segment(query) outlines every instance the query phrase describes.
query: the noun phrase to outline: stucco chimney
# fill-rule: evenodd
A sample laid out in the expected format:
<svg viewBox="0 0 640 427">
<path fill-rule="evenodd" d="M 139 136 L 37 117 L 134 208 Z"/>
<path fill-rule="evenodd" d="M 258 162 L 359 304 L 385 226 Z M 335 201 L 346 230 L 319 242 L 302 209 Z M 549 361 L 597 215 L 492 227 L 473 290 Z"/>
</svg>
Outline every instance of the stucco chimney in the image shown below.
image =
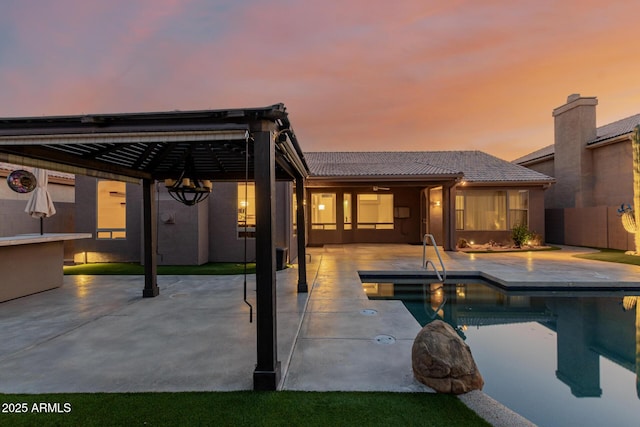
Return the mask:
<svg viewBox="0 0 640 427">
<path fill-rule="evenodd" d="M 580 207 L 592 206 L 593 182 L 592 150 L 587 150 L 587 142 L 596 138 L 596 107 L 598 102 L 596 97 L 583 97 L 578 94 L 570 94 L 567 99 L 567 103 L 553 110 L 554 124 L 554 143 L 555 147 L 554 168 L 556 182 L 554 192 L 555 202 L 553 208 Z"/>
</svg>

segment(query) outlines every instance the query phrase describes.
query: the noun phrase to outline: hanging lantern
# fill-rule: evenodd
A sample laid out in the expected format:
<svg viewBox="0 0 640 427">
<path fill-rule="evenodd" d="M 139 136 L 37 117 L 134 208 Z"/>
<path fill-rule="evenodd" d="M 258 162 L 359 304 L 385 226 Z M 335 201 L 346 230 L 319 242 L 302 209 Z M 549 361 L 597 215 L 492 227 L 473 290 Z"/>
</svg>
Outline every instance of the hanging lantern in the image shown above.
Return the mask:
<svg viewBox="0 0 640 427">
<path fill-rule="evenodd" d="M 169 179 L 165 179 L 165 185 L 169 193 L 173 199 L 188 206 L 192 206 L 208 198 L 212 190 L 212 182 L 209 180 L 201 180 L 196 177 L 195 170 L 192 157 L 189 155 L 185 163 L 185 168 L 182 172 L 177 180 Z"/>
</svg>

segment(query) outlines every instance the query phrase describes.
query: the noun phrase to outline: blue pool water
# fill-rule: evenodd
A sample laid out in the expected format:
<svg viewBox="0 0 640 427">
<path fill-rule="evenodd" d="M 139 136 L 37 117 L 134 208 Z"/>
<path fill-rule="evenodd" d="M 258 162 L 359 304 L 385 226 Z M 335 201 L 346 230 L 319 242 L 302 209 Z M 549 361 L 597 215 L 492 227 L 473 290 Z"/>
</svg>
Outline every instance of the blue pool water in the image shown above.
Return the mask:
<svg viewBox="0 0 640 427">
<path fill-rule="evenodd" d="M 453 284 L 425 283 L 363 283 L 369 299 L 400 299 L 422 325 L 436 319 L 444 320 L 454 327 L 469 346 L 485 382 L 483 392 L 540 426 L 640 426 L 640 391 L 638 380 L 640 373 L 640 297 L 621 293 L 509 292 L 481 283 Z"/>
</svg>

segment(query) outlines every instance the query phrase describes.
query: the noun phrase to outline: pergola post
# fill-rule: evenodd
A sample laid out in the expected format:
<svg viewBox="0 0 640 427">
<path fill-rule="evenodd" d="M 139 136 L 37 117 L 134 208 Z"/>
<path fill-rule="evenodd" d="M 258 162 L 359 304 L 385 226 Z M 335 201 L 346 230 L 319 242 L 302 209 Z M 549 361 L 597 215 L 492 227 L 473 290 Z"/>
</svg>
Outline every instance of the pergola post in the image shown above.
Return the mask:
<svg viewBox="0 0 640 427">
<path fill-rule="evenodd" d="M 256 318 L 257 342 L 257 362 L 253 377 L 254 383 L 254 390 L 276 390 L 281 377 L 280 364 L 277 360 L 276 276 L 275 241 L 275 142 L 270 131 L 262 130 L 254 134 L 254 162 L 256 197 Z"/>
<path fill-rule="evenodd" d="M 304 293 L 308 292 L 306 265 L 306 233 L 305 202 L 305 185 L 304 178 L 300 176 L 296 178 L 296 194 L 297 206 L 296 213 L 297 235 L 298 279 L 298 293 Z"/>
<path fill-rule="evenodd" d="M 157 262 L 156 245 L 157 237 L 156 216 L 155 189 L 156 185 L 154 179 L 143 179 L 143 241 L 145 280 L 145 285 L 143 291 L 143 297 L 147 298 L 159 295 L 159 289 L 157 285 Z"/>
</svg>

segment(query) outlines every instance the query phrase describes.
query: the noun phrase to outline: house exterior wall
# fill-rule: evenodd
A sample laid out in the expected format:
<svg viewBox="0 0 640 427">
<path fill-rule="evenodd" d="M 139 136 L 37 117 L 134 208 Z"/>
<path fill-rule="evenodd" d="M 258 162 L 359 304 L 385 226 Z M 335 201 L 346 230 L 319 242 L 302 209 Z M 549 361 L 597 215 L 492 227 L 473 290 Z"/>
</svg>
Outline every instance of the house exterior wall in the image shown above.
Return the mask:
<svg viewBox="0 0 640 427">
<path fill-rule="evenodd" d="M 542 244 L 546 241 L 545 220 L 545 190 L 541 187 L 524 187 L 484 186 L 482 187 L 465 188 L 465 191 L 483 190 L 502 191 L 525 189 L 529 191 L 529 199 L 528 226 L 529 230 L 539 236 Z M 482 244 L 491 241 L 503 244 L 512 244 L 511 230 L 497 230 L 485 231 L 463 230 L 456 230 L 456 242 L 461 239 L 478 244 Z"/>
<path fill-rule="evenodd" d="M 30 216 L 25 212 L 26 200 L 14 200 L 0 199 L 0 237 L 5 237 L 22 234 L 40 233 L 40 220 Z M 75 207 L 73 203 L 69 203 L 53 202 L 56 209 L 56 214 L 51 217 L 43 218 L 43 228 L 45 233 L 74 233 L 74 229 Z"/>
<path fill-rule="evenodd" d="M 242 262 L 244 258 L 244 238 L 238 237 L 237 220 L 237 207 L 238 199 L 236 182 L 218 182 L 207 200 L 194 206 L 186 206 L 172 199 L 161 182 L 157 186 L 158 265 L 199 265 L 209 262 Z M 127 184 L 127 239 L 113 240 L 85 239 L 76 242 L 77 262 L 140 262 L 143 253 L 142 244 L 142 186 L 134 184 Z M 292 222 L 292 182 L 276 182 L 276 246 L 287 248 L 289 257 L 285 262 L 295 258 L 297 249 Z M 96 233 L 96 178 L 79 177 L 76 183 L 77 201 L 75 208 L 77 213 L 76 232 Z M 247 261 L 255 261 L 255 238 L 247 238 Z"/>
<path fill-rule="evenodd" d="M 559 208 L 592 206 L 593 184 L 593 165 L 592 152 L 586 149 L 587 142 L 596 138 L 596 111 L 597 99 L 593 97 L 581 97 L 577 95 L 570 95 L 565 105 L 557 108 L 553 111 L 554 121 L 554 144 L 555 148 L 554 177 L 556 178 L 554 204 L 548 208 Z"/>
<path fill-rule="evenodd" d="M 276 183 L 276 239 L 275 241 L 276 247 L 287 248 L 287 256 L 284 262 L 294 262 L 297 258 L 297 231 L 294 225 L 293 195 L 295 194 L 294 182 L 280 181 Z"/>
<path fill-rule="evenodd" d="M 555 173 L 554 166 L 555 168 L 554 160 L 553 156 L 551 158 L 528 165 L 525 166 L 533 170 L 544 174 L 548 176 L 553 177 Z M 555 206 L 555 200 L 556 188 L 555 184 L 553 184 L 544 191 L 544 200 L 546 209 L 552 207 L 550 206 Z"/>
<path fill-rule="evenodd" d="M 244 238 L 238 236 L 238 182 L 216 182 L 211 197 L 210 195 L 209 222 L 210 238 L 208 243 L 209 257 L 209 262 L 242 262 L 244 258 Z M 294 260 L 297 253 L 297 247 L 293 229 L 292 208 L 293 187 L 291 182 L 279 181 L 276 184 L 276 232 L 275 243 L 276 247 L 286 248 L 290 258 L 284 261 Z M 247 241 L 247 261 L 255 262 L 255 238 L 249 237 Z"/>
<path fill-rule="evenodd" d="M 209 219 L 211 238 L 209 241 L 209 246 L 210 260 L 216 262 L 235 262 L 244 259 L 244 240 L 238 237 L 237 223 L 238 223 L 238 205 L 237 183 L 233 182 L 224 182 L 222 183 L 214 183 L 213 191 L 210 200 L 211 208 L 209 211 Z M 250 262 L 255 260 L 255 239 L 251 238 L 247 240 L 247 258 Z"/>
<path fill-rule="evenodd" d="M 40 232 L 40 220 L 31 217 L 25 212 L 26 200 L 14 200 L 0 199 L 0 237 L 6 237 L 24 234 L 34 234 Z M 56 209 L 56 214 L 51 217 L 43 219 L 43 227 L 44 233 L 71 233 L 75 232 L 75 213 L 76 209 L 73 203 L 53 201 Z M 68 240 L 63 242 L 64 254 L 64 260 L 72 260 L 76 251 L 75 247 L 79 241 L 73 240 Z"/>
<path fill-rule="evenodd" d="M 40 233 L 40 220 L 29 216 L 25 211 L 26 204 L 33 193 L 20 194 L 13 191 L 0 181 L 0 237 L 5 237 L 23 234 Z M 51 178 L 48 187 L 57 214 L 43 220 L 43 229 L 45 233 L 75 233 L 74 223 L 75 219 L 75 193 L 72 181 L 64 184 L 53 182 Z M 64 259 L 72 259 L 76 240 L 64 241 Z M 6 177 L 10 171 L 0 171 L 0 179 L 6 183 Z M 17 165 L 15 169 L 21 169 Z"/>
<path fill-rule="evenodd" d="M 361 243 L 407 243 L 414 244 L 422 241 L 423 233 L 432 233 L 438 244 L 443 244 L 445 231 L 443 219 L 446 209 L 441 187 L 435 186 L 427 189 L 423 186 L 405 187 L 391 187 L 389 193 L 394 194 L 394 207 L 408 207 L 410 214 L 408 218 L 394 218 L 394 230 L 370 230 L 357 228 L 357 212 L 354 211 L 352 230 L 344 230 L 343 219 L 343 195 L 350 192 L 354 204 L 358 193 L 371 193 L 371 187 L 355 187 L 346 185 L 309 188 L 307 199 L 307 206 L 311 207 L 311 194 L 316 193 L 337 193 L 337 230 L 315 230 L 309 227 L 309 245 L 314 246 L 326 244 Z M 464 191 L 501 190 L 506 191 L 510 190 L 525 189 L 529 190 L 529 229 L 535 232 L 545 242 L 545 229 L 544 190 L 542 186 L 519 187 L 507 186 L 478 186 L 476 187 L 466 187 Z M 456 230 L 452 237 L 453 246 L 461 238 L 478 243 L 484 243 L 489 241 L 504 242 L 511 242 L 511 230 L 485 231 Z M 450 201 L 449 210 L 455 211 L 455 198 Z M 426 226 L 421 225 L 424 219 Z M 426 195 L 422 194 L 424 188 Z"/>
<path fill-rule="evenodd" d="M 205 202 L 192 206 L 186 206 L 174 200 L 168 193 L 163 184 L 158 184 L 158 265 L 201 265 L 207 263 L 209 258 L 208 237 L 208 218 L 209 204 Z"/>
<path fill-rule="evenodd" d="M 593 206 L 619 206 L 623 203 L 633 204 L 633 174 L 632 170 L 633 164 L 631 141 L 627 140 L 592 149 L 594 182 L 593 191 Z"/>
<path fill-rule="evenodd" d="M 343 195 L 349 192 L 352 196 L 352 203 L 356 206 L 357 194 L 373 193 L 371 186 L 363 187 L 350 186 L 346 184 L 341 187 L 314 187 L 307 190 L 307 208 L 311 207 L 311 197 L 313 193 L 337 193 L 337 210 L 336 214 L 337 224 L 337 230 L 314 230 L 310 225 L 308 232 L 308 245 L 313 246 L 328 244 L 359 243 L 416 243 L 421 241 L 420 230 L 420 204 L 422 187 L 392 187 L 389 191 L 381 190 L 382 194 L 393 194 L 394 208 L 404 207 L 409 209 L 409 218 L 394 218 L 394 229 L 383 230 L 357 229 L 357 211 L 354 207 L 352 223 L 352 230 L 344 230 L 344 212 Z"/>
<path fill-rule="evenodd" d="M 25 211 L 26 204 L 33 193 L 18 193 L 10 189 L 8 185 L 0 185 L 0 237 L 12 236 L 20 234 L 40 233 L 40 221 L 29 216 Z M 74 232 L 74 211 L 75 193 L 72 181 L 64 184 L 53 182 L 51 178 L 47 188 L 56 209 L 56 215 L 44 219 L 44 232 L 49 233 L 67 233 Z M 5 183 L 9 171 L 0 171 L 0 177 Z M 17 165 L 14 169 L 21 169 Z"/>
<path fill-rule="evenodd" d="M 140 262 L 142 254 L 141 250 L 142 202 L 142 186 L 128 183 L 126 187 L 126 239 L 110 240 L 95 239 L 97 224 L 96 220 L 97 200 L 97 178 L 83 176 L 76 176 L 76 201 L 75 205 L 76 213 L 75 218 L 76 232 L 83 233 L 90 233 L 94 235 L 94 239 L 83 239 L 75 242 L 76 262 Z"/>
<path fill-rule="evenodd" d="M 547 240 L 551 243 L 608 248 L 626 250 L 634 250 L 633 236 L 624 230 L 617 210 L 621 204 L 633 204 L 633 158 L 630 138 L 620 138 L 593 146 L 586 145 L 596 138 L 597 130 L 595 121 L 596 99 L 571 95 L 566 104 L 554 110 L 555 135 L 554 146 L 554 158 L 526 166 L 532 169 L 555 177 L 556 182 L 545 194 L 547 208 L 546 213 Z"/>
<path fill-rule="evenodd" d="M 53 182 L 50 177 L 47 188 L 54 204 L 61 203 L 69 203 L 71 204 L 75 202 L 75 190 L 72 182 L 64 184 Z M 9 200 L 24 201 L 25 205 L 31 194 L 32 193 L 17 193 L 9 188 L 9 186 L 5 184 L 6 185 L 0 185 L 0 200 Z M 6 183 L 6 178 L 7 174 L 3 173 L 0 173 L 0 179 Z"/>
</svg>

